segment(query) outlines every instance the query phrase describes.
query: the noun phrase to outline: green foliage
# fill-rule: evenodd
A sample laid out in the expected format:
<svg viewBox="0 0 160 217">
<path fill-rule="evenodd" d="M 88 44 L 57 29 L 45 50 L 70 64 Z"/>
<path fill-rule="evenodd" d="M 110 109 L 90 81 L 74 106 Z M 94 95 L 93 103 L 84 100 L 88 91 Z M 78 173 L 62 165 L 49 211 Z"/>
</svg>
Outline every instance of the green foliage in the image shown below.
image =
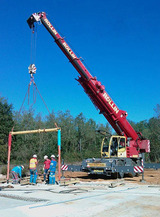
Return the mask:
<svg viewBox="0 0 160 217">
<path fill-rule="evenodd" d="M 61 128 L 62 136 L 61 141 L 62 139 L 62 158 L 67 162 L 76 162 L 80 161 L 85 158 L 94 157 L 100 157 L 100 152 L 101 144 L 103 136 L 95 131 L 100 130 L 104 130 L 111 133 L 112 130 L 109 124 L 104 125 L 102 124 L 98 124 L 92 119 L 87 119 L 81 112 L 75 119 L 70 113 L 70 111 L 63 112 L 59 111 L 57 115 L 52 110 L 52 113 L 44 118 L 43 118 L 41 114 L 35 115 L 34 109 L 24 110 L 21 115 L 17 112 L 12 113 L 12 105 L 9 105 L 4 98 L 0 97 L 0 161 L 5 164 L 7 160 L 8 134 L 11 130 L 14 123 L 14 131 L 29 130 L 38 129 L 53 128 L 57 125 Z M 57 142 L 57 133 L 53 132 L 51 133 L 29 134 L 21 135 L 17 135 L 12 137 L 12 145 L 11 162 L 16 164 L 24 162 L 28 165 L 29 161 L 33 154 L 37 154 L 41 164 L 43 164 L 43 156 L 48 154 L 49 158 L 53 153 L 56 157 L 58 153 Z M 146 160 L 149 161 L 160 162 L 160 105 L 157 105 L 155 109 L 154 108 L 156 114 L 154 118 L 152 118 L 148 121 L 144 120 L 137 123 L 130 121 L 131 124 L 136 131 L 142 133 L 142 135 L 151 141 L 151 153 L 146 155 Z"/>
<path fill-rule="evenodd" d="M 149 138 L 151 142 L 151 152 L 149 156 L 150 160 L 151 161 L 156 162 L 160 162 L 160 118 L 151 118 L 149 121 L 149 135 L 148 139 Z"/>
<path fill-rule="evenodd" d="M 151 152 L 146 154 L 146 161 L 151 162 L 160 162 L 160 105 L 157 105 L 155 109 L 154 108 L 155 113 L 155 117 L 152 118 L 148 121 L 145 120 L 138 123 L 130 122 L 133 127 L 137 132 L 141 132 L 144 137 L 150 140 L 150 146 Z"/>
<path fill-rule="evenodd" d="M 12 105 L 9 105 L 6 99 L 2 97 L 0 97 L 0 151 L 0 162 L 6 163 L 7 150 L 8 138 L 9 133 L 11 130 L 13 126 L 13 122 Z"/>
<path fill-rule="evenodd" d="M 2 166 L 1 169 L 1 173 L 2 175 L 6 175 L 7 173 L 7 166 L 5 165 L 6 166 Z"/>
<path fill-rule="evenodd" d="M 156 118 L 160 119 L 160 104 L 158 104 L 157 103 L 156 108 L 154 108 L 155 113 L 156 115 L 155 114 Z"/>
<path fill-rule="evenodd" d="M 61 150 L 62 157 L 65 161 L 74 162 L 80 161 L 84 158 L 91 157 L 100 157 L 100 151 L 102 136 L 96 133 L 96 129 L 102 129 L 108 131 L 112 131 L 108 124 L 105 126 L 101 124 L 97 125 L 95 121 L 91 119 L 87 120 L 81 112 L 75 119 L 70 113 L 70 111 L 63 112 L 61 111 L 58 112 L 57 117 L 54 112 L 43 119 L 39 113 L 36 117 L 34 114 L 34 111 L 31 109 L 27 111 L 25 109 L 22 114 L 15 113 L 14 116 L 15 127 L 14 128 L 15 131 L 23 130 L 27 130 L 49 128 L 54 128 L 56 124 L 61 127 L 62 137 L 62 146 Z M 42 160 L 39 162 L 43 163 L 43 156 L 46 155 L 51 156 L 51 154 L 58 155 L 57 144 L 57 133 L 53 132 L 51 133 L 29 134 L 13 136 L 11 161 L 16 162 L 27 162 L 31 158 L 33 154 L 37 154 L 39 159 Z"/>
</svg>

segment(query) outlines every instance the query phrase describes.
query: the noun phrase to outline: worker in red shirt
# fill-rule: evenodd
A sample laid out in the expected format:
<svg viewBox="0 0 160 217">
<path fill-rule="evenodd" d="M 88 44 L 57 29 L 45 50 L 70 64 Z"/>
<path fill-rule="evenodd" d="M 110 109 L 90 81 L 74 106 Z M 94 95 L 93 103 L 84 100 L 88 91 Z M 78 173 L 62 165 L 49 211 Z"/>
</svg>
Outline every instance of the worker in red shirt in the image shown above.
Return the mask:
<svg viewBox="0 0 160 217">
<path fill-rule="evenodd" d="M 43 166 L 44 174 L 44 181 L 46 184 L 46 176 L 48 173 L 49 167 L 50 169 L 50 164 L 51 160 L 47 158 L 49 157 L 46 155 L 44 157 L 45 162 L 44 160 L 44 168 Z"/>
</svg>

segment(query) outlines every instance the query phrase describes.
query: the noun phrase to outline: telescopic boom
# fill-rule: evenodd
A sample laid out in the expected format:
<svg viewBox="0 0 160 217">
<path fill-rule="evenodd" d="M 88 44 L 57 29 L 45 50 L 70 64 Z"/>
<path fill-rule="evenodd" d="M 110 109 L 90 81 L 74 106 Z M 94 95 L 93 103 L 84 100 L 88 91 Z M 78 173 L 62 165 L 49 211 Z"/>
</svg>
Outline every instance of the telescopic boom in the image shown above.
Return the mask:
<svg viewBox="0 0 160 217">
<path fill-rule="evenodd" d="M 118 135 L 125 136 L 125 137 L 135 141 L 142 140 L 140 134 L 135 131 L 127 120 L 126 118 L 127 116 L 127 112 L 119 109 L 105 90 L 105 87 L 99 81 L 98 82 L 96 77 L 93 77 L 81 61 L 76 55 L 65 41 L 60 35 L 47 18 L 45 12 L 38 12 L 40 13 L 35 13 L 31 15 L 27 21 L 28 24 L 30 28 L 34 28 L 34 23 L 37 22 L 41 22 L 55 40 L 55 42 L 63 52 L 80 75 L 78 79 L 78 81 L 84 89 L 84 90 L 90 98 L 94 105 L 99 109 L 100 113 L 104 115 L 104 116 L 108 121 L 114 129 Z M 143 140 L 142 151 L 142 152 L 146 152 L 147 151 L 146 144 L 148 144 L 147 140 Z"/>
</svg>

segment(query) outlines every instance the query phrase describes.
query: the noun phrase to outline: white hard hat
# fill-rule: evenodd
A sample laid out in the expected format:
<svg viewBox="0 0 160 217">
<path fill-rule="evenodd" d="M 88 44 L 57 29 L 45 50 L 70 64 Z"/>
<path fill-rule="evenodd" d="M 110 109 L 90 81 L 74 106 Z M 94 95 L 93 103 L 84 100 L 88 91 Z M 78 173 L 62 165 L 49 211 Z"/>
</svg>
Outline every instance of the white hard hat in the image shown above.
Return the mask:
<svg viewBox="0 0 160 217">
<path fill-rule="evenodd" d="M 24 169 L 24 167 L 25 166 L 21 165 L 22 169 Z"/>
<path fill-rule="evenodd" d="M 44 157 L 44 160 L 48 158 L 48 156 L 46 154 Z"/>
<path fill-rule="evenodd" d="M 35 158 L 37 158 L 37 155 L 35 154 L 32 156 Z"/>
<path fill-rule="evenodd" d="M 55 158 L 55 155 L 51 155 L 51 158 Z"/>
</svg>

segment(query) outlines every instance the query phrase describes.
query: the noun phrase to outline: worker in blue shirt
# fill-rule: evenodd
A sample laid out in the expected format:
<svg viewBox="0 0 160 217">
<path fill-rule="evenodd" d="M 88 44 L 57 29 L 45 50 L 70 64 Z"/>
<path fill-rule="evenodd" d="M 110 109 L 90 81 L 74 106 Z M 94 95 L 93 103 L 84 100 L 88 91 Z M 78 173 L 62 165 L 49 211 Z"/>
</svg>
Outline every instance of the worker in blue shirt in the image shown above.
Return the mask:
<svg viewBox="0 0 160 217">
<path fill-rule="evenodd" d="M 12 178 L 13 179 L 12 184 L 16 184 L 20 183 L 20 181 L 22 177 L 22 171 L 24 168 L 24 167 L 22 164 L 21 166 L 17 166 L 15 167 L 11 170 Z"/>
<path fill-rule="evenodd" d="M 50 172 L 49 175 L 49 184 L 55 184 L 55 174 L 57 162 L 56 163 L 55 156 L 53 155 L 51 155 L 51 161 L 49 171 Z"/>
</svg>

